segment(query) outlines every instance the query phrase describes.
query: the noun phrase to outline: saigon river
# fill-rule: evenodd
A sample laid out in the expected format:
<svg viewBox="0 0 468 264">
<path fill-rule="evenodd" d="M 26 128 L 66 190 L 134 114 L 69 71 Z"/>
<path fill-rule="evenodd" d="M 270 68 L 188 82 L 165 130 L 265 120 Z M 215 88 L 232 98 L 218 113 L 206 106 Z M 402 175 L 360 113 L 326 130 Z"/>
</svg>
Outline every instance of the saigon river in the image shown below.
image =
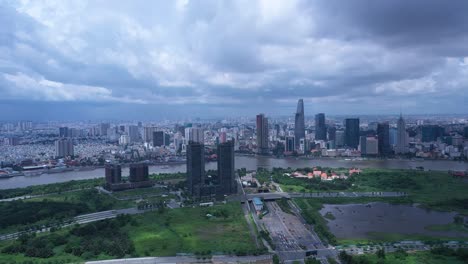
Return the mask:
<svg viewBox="0 0 468 264">
<path fill-rule="evenodd" d="M 425 160 L 417 161 L 401 159 L 371 159 L 367 160 L 355 159 L 354 160 L 339 158 L 279 158 L 259 156 L 252 156 L 236 155 L 235 162 L 237 168 L 245 168 L 249 170 L 254 170 L 261 167 L 270 169 L 274 167 L 293 168 L 300 168 L 318 166 L 336 168 L 343 167 L 348 168 L 352 167 L 363 168 L 400 169 L 414 169 L 417 167 L 424 167 L 425 170 L 437 170 L 441 171 L 456 170 L 468 171 L 468 163 L 464 162 L 439 160 Z M 104 168 L 98 168 L 94 170 L 74 171 L 40 175 L 36 176 L 19 176 L 10 178 L 0 179 L 0 189 L 20 188 L 29 186 L 62 182 L 73 180 L 78 180 L 104 177 Z M 153 165 L 149 167 L 149 173 L 163 173 L 186 172 L 186 164 L 177 164 L 175 165 Z M 205 169 L 216 169 L 216 162 L 208 162 Z M 122 172 L 122 176 L 128 176 L 128 167 L 123 167 Z"/>
</svg>

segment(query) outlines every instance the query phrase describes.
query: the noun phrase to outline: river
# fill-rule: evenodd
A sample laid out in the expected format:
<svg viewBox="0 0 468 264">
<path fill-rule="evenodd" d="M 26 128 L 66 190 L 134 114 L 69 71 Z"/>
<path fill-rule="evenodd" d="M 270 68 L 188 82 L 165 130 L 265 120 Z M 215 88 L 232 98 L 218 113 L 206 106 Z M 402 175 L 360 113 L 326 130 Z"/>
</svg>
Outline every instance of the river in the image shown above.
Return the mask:
<svg viewBox="0 0 468 264">
<path fill-rule="evenodd" d="M 350 160 L 330 158 L 307 159 L 305 158 L 279 158 L 256 156 L 236 156 L 235 160 L 236 168 L 246 168 L 250 171 L 261 167 L 270 169 L 274 167 L 284 167 L 299 168 L 317 166 L 330 167 L 334 168 L 343 167 L 374 168 L 397 169 L 407 169 L 414 168 L 421 166 L 428 170 L 439 170 L 443 171 L 454 170 L 468 170 L 468 163 L 451 161 L 421 161 L 399 160 Z M 35 185 L 63 182 L 73 180 L 89 179 L 101 177 L 104 177 L 104 168 L 99 168 L 91 171 L 74 171 L 50 174 L 44 174 L 37 176 L 21 176 L 10 178 L 0 179 L 0 189 L 20 188 Z M 162 173 L 185 172 L 186 168 L 185 164 L 177 164 L 179 165 L 151 166 L 149 169 L 150 173 Z M 216 169 L 216 162 L 210 162 L 206 164 L 206 169 Z M 122 175 L 128 175 L 128 168 L 122 168 Z"/>
</svg>

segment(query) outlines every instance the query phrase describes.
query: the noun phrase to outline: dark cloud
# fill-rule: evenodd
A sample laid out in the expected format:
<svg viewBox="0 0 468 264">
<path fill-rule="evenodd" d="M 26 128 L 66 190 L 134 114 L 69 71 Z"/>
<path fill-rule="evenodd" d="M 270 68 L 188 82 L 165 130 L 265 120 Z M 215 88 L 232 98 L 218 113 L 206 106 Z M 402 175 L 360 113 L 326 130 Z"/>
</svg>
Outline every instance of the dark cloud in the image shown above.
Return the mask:
<svg viewBox="0 0 468 264">
<path fill-rule="evenodd" d="M 337 113 L 387 113 L 399 111 L 399 105 L 406 107 L 408 112 L 425 112 L 430 107 L 446 112 L 467 112 L 468 92 L 468 1 L 459 0 L 372 1 L 368 0 L 338 1 L 181 1 L 162 2 L 135 1 L 130 4 L 124 2 L 50 1 L 33 1 L 26 4 L 5 2 L 0 3 L 0 94 L 2 101 L 2 110 L 22 116 L 60 118 L 102 118 L 115 115 L 135 119 L 143 113 L 154 113 L 169 118 L 194 115 L 235 115 L 260 113 L 285 114 L 293 111 L 298 98 L 304 98 L 309 111 Z M 37 106 L 44 110 L 41 116 L 33 111 Z"/>
</svg>

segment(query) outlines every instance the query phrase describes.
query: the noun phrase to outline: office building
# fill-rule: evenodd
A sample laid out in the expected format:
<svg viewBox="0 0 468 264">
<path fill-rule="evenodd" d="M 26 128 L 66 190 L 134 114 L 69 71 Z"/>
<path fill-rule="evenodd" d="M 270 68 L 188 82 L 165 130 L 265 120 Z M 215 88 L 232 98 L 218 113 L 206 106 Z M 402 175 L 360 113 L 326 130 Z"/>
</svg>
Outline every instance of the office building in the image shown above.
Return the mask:
<svg viewBox="0 0 468 264">
<path fill-rule="evenodd" d="M 224 143 L 220 143 L 217 148 L 217 152 L 218 158 L 217 163 L 219 184 L 218 193 L 222 195 L 226 195 L 236 193 L 237 187 L 236 189 L 235 174 L 235 170 L 234 147 L 234 141 L 229 141 Z"/>
<path fill-rule="evenodd" d="M 399 154 L 403 154 L 408 152 L 409 151 L 408 142 L 408 134 L 406 130 L 406 124 L 401 114 L 397 122 L 397 137 L 395 149 L 395 153 Z"/>
<path fill-rule="evenodd" d="M 295 137 L 293 136 L 287 136 L 285 139 L 285 152 L 290 153 L 294 152 L 296 148 L 295 147 Z"/>
<path fill-rule="evenodd" d="M 318 140 L 327 140 L 327 130 L 325 120 L 325 115 L 324 113 L 320 113 L 315 116 L 315 139 Z"/>
<path fill-rule="evenodd" d="M 421 141 L 424 142 L 431 142 L 438 141 L 436 140 L 444 135 L 444 128 L 437 125 L 426 125 L 422 126 L 422 134 Z"/>
<path fill-rule="evenodd" d="M 378 143 L 378 147 L 379 155 L 384 156 L 388 156 L 391 152 L 390 139 L 389 128 L 389 124 L 387 123 L 379 123 L 377 126 Z"/>
<path fill-rule="evenodd" d="M 336 127 L 332 126 L 333 127 L 329 127 L 327 131 L 328 133 L 328 140 L 333 141 L 331 140 L 336 140 Z"/>
<path fill-rule="evenodd" d="M 69 137 L 69 128 L 67 127 L 60 127 L 59 130 L 59 137 L 66 138 L 64 137 Z"/>
<path fill-rule="evenodd" d="M 134 164 L 130 164 L 129 173 L 130 171 L 129 177 L 129 181 L 132 182 L 139 182 L 148 181 L 149 176 L 149 172 L 148 165 L 144 163 L 132 163 Z"/>
<path fill-rule="evenodd" d="M 299 99 L 297 106 L 297 110 L 295 116 L 295 126 L 294 130 L 295 142 L 295 148 L 299 150 L 299 143 L 301 138 L 305 138 L 305 125 L 304 106 L 303 99 Z"/>
<path fill-rule="evenodd" d="M 187 147 L 186 152 L 187 181 L 188 191 L 191 196 L 195 197 L 199 197 L 201 193 L 201 188 L 205 181 L 205 172 L 204 145 L 198 142 L 190 141 Z"/>
<path fill-rule="evenodd" d="M 75 155 L 74 154 L 74 150 L 73 141 L 70 139 L 65 138 L 61 138 L 61 139 L 55 141 L 55 151 L 56 155 L 54 155 L 58 158 L 61 158 L 71 156 Z"/>
<path fill-rule="evenodd" d="M 337 130 L 335 134 L 335 147 L 343 147 L 345 144 L 345 131 L 341 130 Z"/>
<path fill-rule="evenodd" d="M 116 184 L 121 182 L 122 178 L 121 171 L 121 166 L 117 164 L 109 164 L 105 166 L 105 174 L 106 184 L 107 186 L 111 186 L 112 184 Z"/>
<path fill-rule="evenodd" d="M 367 140 L 367 136 L 360 136 L 359 148 L 359 152 L 360 151 L 362 155 L 366 155 L 367 154 L 366 147 Z"/>
<path fill-rule="evenodd" d="M 153 132 L 153 147 L 160 147 L 168 145 L 169 144 L 166 144 L 166 135 L 163 131 L 155 131 L 157 132 Z"/>
<path fill-rule="evenodd" d="M 345 138 L 344 142 L 346 147 L 357 149 L 359 144 L 359 137 L 360 133 L 359 124 L 359 118 L 348 118 L 346 119 L 345 120 Z"/>
<path fill-rule="evenodd" d="M 256 117 L 256 126 L 257 146 L 257 153 L 261 155 L 264 155 L 269 153 L 269 149 L 268 120 L 265 116 L 264 114 L 258 114 Z"/>
<path fill-rule="evenodd" d="M 397 143 L 398 137 L 398 132 L 397 128 L 391 127 L 390 126 L 389 133 L 390 145 L 391 147 L 395 147 Z"/>
</svg>

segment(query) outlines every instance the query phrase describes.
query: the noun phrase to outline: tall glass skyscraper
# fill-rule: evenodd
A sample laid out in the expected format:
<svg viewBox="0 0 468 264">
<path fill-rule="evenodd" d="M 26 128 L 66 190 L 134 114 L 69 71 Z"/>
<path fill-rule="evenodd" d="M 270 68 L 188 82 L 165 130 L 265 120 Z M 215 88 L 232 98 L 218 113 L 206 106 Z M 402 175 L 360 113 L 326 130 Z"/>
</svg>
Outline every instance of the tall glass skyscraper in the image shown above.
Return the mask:
<svg viewBox="0 0 468 264">
<path fill-rule="evenodd" d="M 406 130 L 406 126 L 405 121 L 402 116 L 401 113 L 397 123 L 397 140 L 396 144 L 395 151 L 398 154 L 403 154 L 408 152 L 408 136 Z"/>
<path fill-rule="evenodd" d="M 260 154 L 268 154 L 269 150 L 268 143 L 268 120 L 265 116 L 264 114 L 258 114 L 256 117 L 256 126 L 257 132 L 256 130 L 257 140 L 257 153 Z"/>
<path fill-rule="evenodd" d="M 304 110 L 304 106 L 303 99 L 299 99 L 295 116 L 295 143 L 295 149 L 299 149 L 300 140 L 301 138 L 305 138 L 305 123 Z"/>
<path fill-rule="evenodd" d="M 348 118 L 346 119 L 345 120 L 345 142 L 344 142 L 346 146 L 352 148 L 357 149 L 357 148 L 359 144 L 359 137 L 360 133 L 359 126 L 359 118 Z"/>
<path fill-rule="evenodd" d="M 315 139 L 318 140 L 326 140 L 327 138 L 327 130 L 325 120 L 325 115 L 324 113 L 320 113 L 315 116 Z"/>
</svg>

